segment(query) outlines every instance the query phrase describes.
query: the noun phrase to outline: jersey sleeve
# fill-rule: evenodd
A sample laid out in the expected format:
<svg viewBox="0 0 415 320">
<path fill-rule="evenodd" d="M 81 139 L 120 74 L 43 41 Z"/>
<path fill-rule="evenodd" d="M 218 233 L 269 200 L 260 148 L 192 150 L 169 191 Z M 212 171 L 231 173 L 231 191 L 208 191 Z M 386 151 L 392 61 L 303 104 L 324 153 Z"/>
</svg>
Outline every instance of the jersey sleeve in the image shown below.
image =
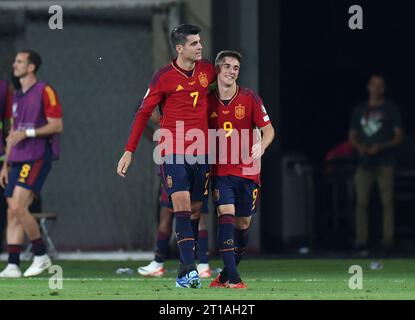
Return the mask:
<svg viewBox="0 0 415 320">
<path fill-rule="evenodd" d="M 267 125 L 271 123 L 269 116 L 267 113 L 266 109 L 260 97 L 253 93 L 252 95 L 253 105 L 253 117 L 255 125 L 260 128 L 264 127 Z"/>
<path fill-rule="evenodd" d="M 43 106 L 46 117 L 51 118 L 62 118 L 62 108 L 56 92 L 51 86 L 47 85 L 44 89 L 42 95 Z"/>
<path fill-rule="evenodd" d="M 124 150 L 126 151 L 135 152 L 144 130 L 150 117 L 151 117 L 153 111 L 159 104 L 164 98 L 164 94 L 162 88 L 162 83 L 160 78 L 156 79 L 154 76 L 150 84 L 146 94 L 143 99 L 141 104 L 136 113 L 132 124 L 130 130 L 130 132 L 128 140 Z"/>
</svg>

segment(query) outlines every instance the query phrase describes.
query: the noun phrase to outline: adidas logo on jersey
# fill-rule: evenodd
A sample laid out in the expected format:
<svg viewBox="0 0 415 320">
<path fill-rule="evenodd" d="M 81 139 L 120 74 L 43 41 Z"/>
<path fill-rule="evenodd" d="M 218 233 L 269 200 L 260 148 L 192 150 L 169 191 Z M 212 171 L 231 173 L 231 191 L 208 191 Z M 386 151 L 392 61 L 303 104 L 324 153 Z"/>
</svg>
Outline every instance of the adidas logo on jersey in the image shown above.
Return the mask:
<svg viewBox="0 0 415 320">
<path fill-rule="evenodd" d="M 216 113 L 217 112 L 213 112 L 210 117 L 210 118 L 214 118 L 218 117 Z"/>
<path fill-rule="evenodd" d="M 179 91 L 183 90 L 184 88 L 179 84 L 176 89 L 176 92 Z"/>
</svg>

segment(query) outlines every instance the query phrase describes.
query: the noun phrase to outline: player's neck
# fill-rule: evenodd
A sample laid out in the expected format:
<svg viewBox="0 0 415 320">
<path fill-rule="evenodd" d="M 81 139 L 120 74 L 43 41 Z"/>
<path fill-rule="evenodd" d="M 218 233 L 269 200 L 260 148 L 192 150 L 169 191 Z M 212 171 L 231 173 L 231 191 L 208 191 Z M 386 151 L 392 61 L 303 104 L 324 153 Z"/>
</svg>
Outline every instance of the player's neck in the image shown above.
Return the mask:
<svg viewBox="0 0 415 320">
<path fill-rule="evenodd" d="M 369 97 L 369 102 L 368 100 L 369 107 L 374 108 L 375 108 L 383 104 L 384 100 L 385 99 L 381 96 L 379 97 Z"/>
<path fill-rule="evenodd" d="M 21 89 L 23 93 L 27 92 L 37 81 L 37 79 L 35 75 L 33 74 L 29 74 L 25 76 L 20 78 L 19 80 L 21 85 Z"/>
<path fill-rule="evenodd" d="M 228 100 L 232 98 L 235 94 L 237 90 L 237 85 L 235 82 L 233 85 L 229 86 L 218 84 L 219 98 L 222 100 Z"/>
<path fill-rule="evenodd" d="M 177 66 L 183 70 L 188 71 L 190 71 L 194 69 L 195 65 L 195 61 L 190 60 L 186 59 L 181 58 L 183 57 L 178 56 L 175 62 L 176 62 Z"/>
</svg>

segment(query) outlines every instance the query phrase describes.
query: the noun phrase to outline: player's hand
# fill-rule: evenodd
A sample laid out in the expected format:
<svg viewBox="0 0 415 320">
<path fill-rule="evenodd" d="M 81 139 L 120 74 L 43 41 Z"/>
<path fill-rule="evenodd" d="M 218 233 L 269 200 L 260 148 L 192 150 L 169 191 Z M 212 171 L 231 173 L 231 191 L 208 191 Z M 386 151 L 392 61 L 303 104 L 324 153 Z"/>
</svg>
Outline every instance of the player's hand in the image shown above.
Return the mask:
<svg viewBox="0 0 415 320">
<path fill-rule="evenodd" d="M 261 142 L 258 142 L 252 146 L 252 151 L 251 149 L 252 157 L 253 159 L 257 159 L 261 158 L 265 151 L 265 148 Z"/>
<path fill-rule="evenodd" d="M 5 189 L 5 188 L 8 183 L 8 168 L 6 164 L 4 164 L 0 172 L 0 184 L 3 189 Z"/>
<path fill-rule="evenodd" d="M 8 145 L 9 145 L 12 147 L 16 145 L 27 137 L 25 131 L 18 130 L 20 131 L 11 131 L 7 137 L 6 141 Z"/>
<path fill-rule="evenodd" d="M 132 153 L 129 151 L 125 151 L 125 152 L 121 158 L 118 163 L 117 171 L 118 175 L 119 175 L 124 178 L 132 159 Z"/>
</svg>

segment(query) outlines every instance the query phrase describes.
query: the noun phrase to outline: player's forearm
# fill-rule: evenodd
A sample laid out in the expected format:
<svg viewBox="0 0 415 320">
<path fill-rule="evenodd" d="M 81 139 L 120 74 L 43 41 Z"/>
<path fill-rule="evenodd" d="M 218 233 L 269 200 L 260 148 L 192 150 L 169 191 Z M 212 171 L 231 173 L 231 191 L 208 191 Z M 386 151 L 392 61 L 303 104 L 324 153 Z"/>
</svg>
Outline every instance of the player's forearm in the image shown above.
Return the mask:
<svg viewBox="0 0 415 320">
<path fill-rule="evenodd" d="M 272 125 L 270 124 L 266 126 L 262 128 L 261 127 L 262 134 L 263 132 L 262 141 L 262 145 L 265 149 L 271 144 L 275 137 L 275 131 Z"/>
<path fill-rule="evenodd" d="M 395 132 L 394 138 L 390 140 L 383 144 L 381 144 L 381 148 L 382 150 L 396 147 L 402 143 L 403 139 L 403 132 L 400 128 L 397 132 Z"/>
<path fill-rule="evenodd" d="M 55 119 L 51 122 L 49 122 L 44 126 L 34 129 L 35 131 L 35 137 L 47 137 L 56 134 L 62 133 L 63 131 L 63 123 L 62 119 Z M 26 135 L 30 138 L 27 134 Z"/>
<path fill-rule="evenodd" d="M 7 164 L 10 152 L 11 147 L 8 143 L 6 146 L 6 147 L 4 159 L 3 166 L 3 168 L 8 166 L 7 165 Z"/>
<path fill-rule="evenodd" d="M 151 116 L 151 113 L 145 112 L 144 112 L 140 110 L 136 113 L 135 119 L 131 128 L 131 130 L 128 141 L 124 149 L 126 151 L 128 151 L 134 153 L 137 147 L 148 121 Z"/>
</svg>

